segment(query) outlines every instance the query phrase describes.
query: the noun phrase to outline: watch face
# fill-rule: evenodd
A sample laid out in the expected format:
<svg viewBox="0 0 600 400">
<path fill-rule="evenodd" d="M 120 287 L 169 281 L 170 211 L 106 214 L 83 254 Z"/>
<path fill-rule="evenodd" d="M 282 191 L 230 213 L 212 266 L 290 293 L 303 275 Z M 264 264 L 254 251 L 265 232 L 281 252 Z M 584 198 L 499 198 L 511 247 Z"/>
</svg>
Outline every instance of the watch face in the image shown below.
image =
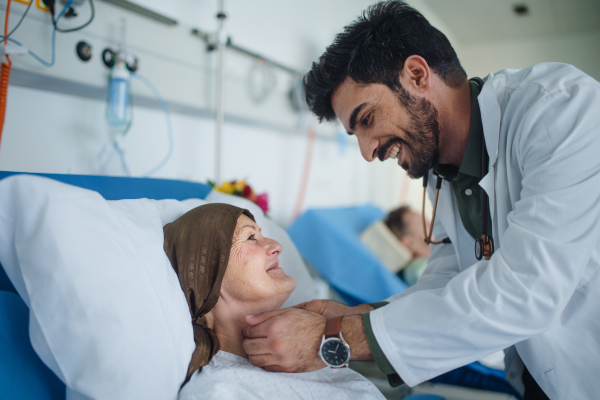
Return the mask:
<svg viewBox="0 0 600 400">
<path fill-rule="evenodd" d="M 349 349 L 345 343 L 340 340 L 336 338 L 328 338 L 323 344 L 321 348 L 321 355 L 323 359 L 328 365 L 336 367 L 344 365 L 349 359 Z"/>
<path fill-rule="evenodd" d="M 477 239 L 475 243 L 475 252 L 476 258 L 477 260 L 481 260 L 483 257 L 482 244 L 480 239 Z"/>
</svg>

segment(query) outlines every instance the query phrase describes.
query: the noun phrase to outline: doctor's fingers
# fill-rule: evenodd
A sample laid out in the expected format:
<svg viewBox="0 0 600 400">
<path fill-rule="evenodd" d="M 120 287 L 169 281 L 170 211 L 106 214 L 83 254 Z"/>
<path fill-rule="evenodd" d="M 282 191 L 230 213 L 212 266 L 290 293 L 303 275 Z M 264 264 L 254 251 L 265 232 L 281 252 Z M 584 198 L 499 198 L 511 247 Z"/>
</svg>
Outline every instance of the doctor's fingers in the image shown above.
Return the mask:
<svg viewBox="0 0 600 400">
<path fill-rule="evenodd" d="M 273 317 L 281 314 L 286 312 L 290 309 L 289 308 L 285 308 L 285 309 L 274 310 L 265 312 L 255 315 L 250 316 L 246 316 L 245 319 L 248 324 L 252 326 L 258 325 L 268 320 Z"/>
<path fill-rule="evenodd" d="M 283 364 L 281 358 L 270 354 L 261 354 L 259 355 L 249 355 L 249 361 L 255 366 L 263 369 L 270 372 L 295 372 L 293 364 L 280 365 Z"/>
<path fill-rule="evenodd" d="M 343 315 L 344 311 L 342 307 L 346 307 L 342 304 L 334 301 L 318 300 L 311 300 L 313 301 L 304 302 L 293 307 L 297 308 L 302 309 L 316 313 L 321 315 L 325 317 L 329 317 L 337 315 Z"/>
<path fill-rule="evenodd" d="M 244 336 L 248 338 L 272 338 L 284 335 L 287 337 L 290 329 L 302 322 L 303 318 L 308 314 L 323 318 L 314 313 L 294 308 L 286 308 L 286 309 L 271 311 L 259 314 L 251 318 L 246 316 L 246 321 L 250 324 L 243 329 Z"/>
<path fill-rule="evenodd" d="M 320 358 L 318 357 L 312 360 L 308 360 L 301 358 L 286 357 L 268 354 L 262 354 L 260 355 L 249 355 L 249 360 L 254 366 L 262 368 L 267 371 L 272 372 L 285 372 L 289 373 L 310 372 L 323 368 L 326 366 Z"/>
<path fill-rule="evenodd" d="M 268 355 L 272 353 L 271 342 L 272 341 L 267 338 L 250 339 L 246 338 L 243 342 L 243 348 L 246 354 L 250 356 L 255 356 Z"/>
</svg>

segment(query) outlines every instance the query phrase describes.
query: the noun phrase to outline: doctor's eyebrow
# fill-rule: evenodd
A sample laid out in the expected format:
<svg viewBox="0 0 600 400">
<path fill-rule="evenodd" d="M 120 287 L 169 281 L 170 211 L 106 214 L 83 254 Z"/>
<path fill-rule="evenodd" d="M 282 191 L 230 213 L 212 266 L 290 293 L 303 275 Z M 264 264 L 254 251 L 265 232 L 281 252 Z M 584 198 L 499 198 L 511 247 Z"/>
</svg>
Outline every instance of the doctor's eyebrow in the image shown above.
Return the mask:
<svg viewBox="0 0 600 400">
<path fill-rule="evenodd" d="M 366 105 L 366 103 L 362 103 L 354 109 L 350 117 L 349 122 L 349 123 L 351 130 L 354 130 L 356 126 L 356 119 L 359 113 Z M 352 132 L 349 132 L 347 133 L 352 134 Z"/>
</svg>

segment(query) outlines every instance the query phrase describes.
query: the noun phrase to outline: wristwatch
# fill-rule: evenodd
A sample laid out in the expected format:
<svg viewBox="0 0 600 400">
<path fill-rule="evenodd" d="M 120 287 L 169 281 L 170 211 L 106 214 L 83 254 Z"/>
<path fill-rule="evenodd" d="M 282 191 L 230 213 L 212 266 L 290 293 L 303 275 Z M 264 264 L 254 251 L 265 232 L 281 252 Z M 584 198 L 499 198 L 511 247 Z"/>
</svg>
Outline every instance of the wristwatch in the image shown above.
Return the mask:
<svg viewBox="0 0 600 400">
<path fill-rule="evenodd" d="M 341 332 L 341 328 L 342 316 L 336 316 L 328 319 L 326 323 L 325 330 L 319 350 L 319 354 L 322 359 L 329 367 L 336 368 L 346 368 L 350 360 L 350 348 L 348 344 L 344 339 Z"/>
</svg>

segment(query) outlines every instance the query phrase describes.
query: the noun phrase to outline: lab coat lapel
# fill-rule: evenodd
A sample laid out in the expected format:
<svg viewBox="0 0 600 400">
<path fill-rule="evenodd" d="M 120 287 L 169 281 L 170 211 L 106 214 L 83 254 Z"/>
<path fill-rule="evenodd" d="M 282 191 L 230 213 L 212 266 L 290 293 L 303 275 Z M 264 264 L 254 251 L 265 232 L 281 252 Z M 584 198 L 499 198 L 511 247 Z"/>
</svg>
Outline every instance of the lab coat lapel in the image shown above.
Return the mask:
<svg viewBox="0 0 600 400">
<path fill-rule="evenodd" d="M 455 219 L 457 215 L 460 217 L 457 210 L 458 210 L 457 205 L 455 208 L 455 201 L 449 181 L 443 180 L 438 200 L 438 212 L 436 218 L 438 218 L 442 224 L 454 248 L 457 255 L 459 254 L 458 243 L 458 236 Z M 431 199 L 434 199 L 435 193 L 435 184 L 430 184 L 430 190 L 429 195 Z M 430 176 L 430 182 L 434 182 L 438 178 L 432 174 Z M 460 257 L 457 257 L 458 259 L 460 266 Z"/>
<path fill-rule="evenodd" d="M 454 209 L 454 204 L 455 200 L 449 183 L 445 180 L 443 180 L 441 189 L 440 189 L 438 201 L 438 211 L 436 214 L 436 220 L 439 219 L 448 236 L 453 244 L 457 242 L 457 232 L 454 217 L 455 210 Z M 429 173 L 428 194 L 432 207 L 435 197 L 435 183 L 437 180 L 437 176 L 430 171 Z"/>
<path fill-rule="evenodd" d="M 496 95 L 494 84 L 494 76 L 491 72 L 486 79 L 486 81 L 478 97 L 486 146 L 489 157 L 489 165 L 488 174 L 481 180 L 479 184 L 488 194 L 491 219 L 494 220 L 495 214 L 495 167 L 498 155 L 498 147 L 501 118 L 501 110 Z"/>
</svg>

